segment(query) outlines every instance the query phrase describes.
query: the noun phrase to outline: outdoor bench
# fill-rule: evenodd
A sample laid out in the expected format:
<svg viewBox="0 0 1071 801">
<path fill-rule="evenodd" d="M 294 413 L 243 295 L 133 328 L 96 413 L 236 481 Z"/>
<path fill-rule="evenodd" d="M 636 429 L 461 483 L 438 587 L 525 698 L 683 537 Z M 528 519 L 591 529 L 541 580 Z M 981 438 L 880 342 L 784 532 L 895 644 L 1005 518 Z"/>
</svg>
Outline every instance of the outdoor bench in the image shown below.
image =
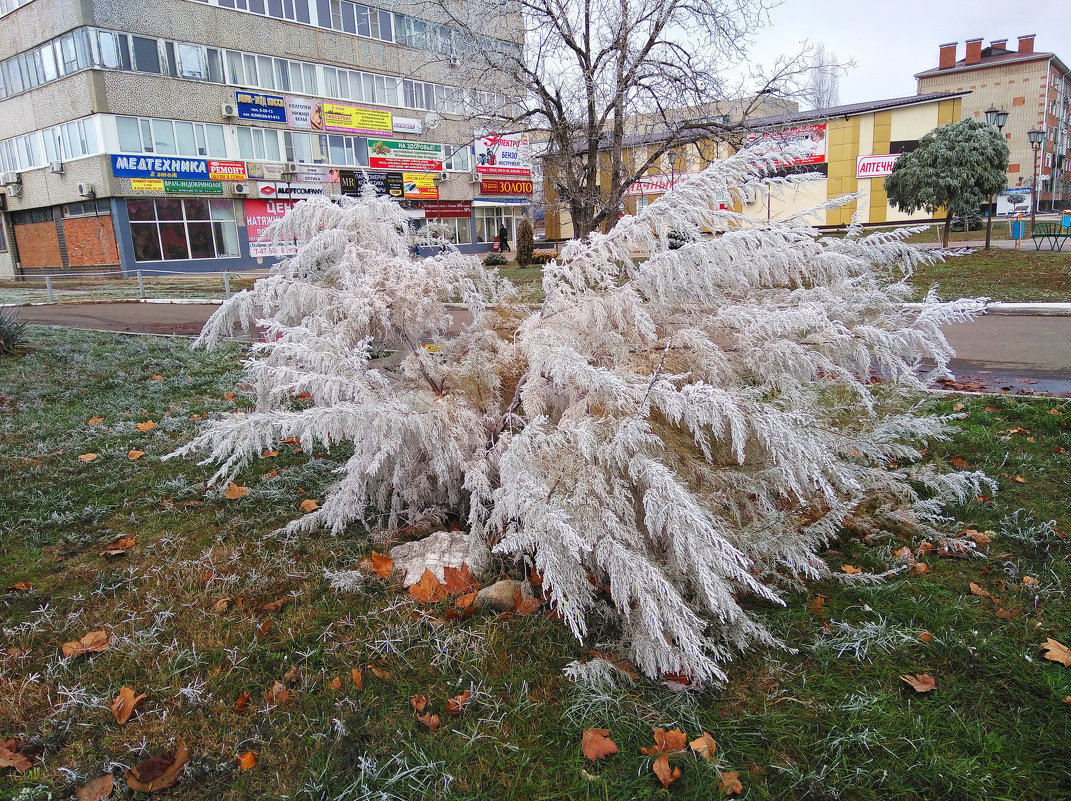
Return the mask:
<svg viewBox="0 0 1071 801">
<path fill-rule="evenodd" d="M 1062 251 L 1062 246 L 1065 240 L 1071 237 L 1071 228 L 1066 228 L 1055 222 L 1037 223 L 1032 231 L 1031 235 L 1035 245 L 1036 250 L 1040 250 L 1043 242 L 1048 241 L 1050 245 L 1050 250 Z"/>
</svg>

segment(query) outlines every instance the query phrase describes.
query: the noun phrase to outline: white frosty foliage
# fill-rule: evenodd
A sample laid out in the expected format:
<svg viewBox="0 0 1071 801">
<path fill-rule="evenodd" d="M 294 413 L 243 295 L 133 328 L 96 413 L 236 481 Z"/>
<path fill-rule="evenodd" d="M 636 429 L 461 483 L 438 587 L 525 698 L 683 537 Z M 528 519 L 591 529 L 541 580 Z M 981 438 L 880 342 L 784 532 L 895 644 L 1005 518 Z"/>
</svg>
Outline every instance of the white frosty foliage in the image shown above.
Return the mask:
<svg viewBox="0 0 1071 801">
<path fill-rule="evenodd" d="M 353 521 L 394 530 L 457 518 L 500 556 L 526 557 L 543 576 L 543 588 L 572 631 L 582 638 L 595 614 L 611 613 L 621 630 L 621 652 L 649 676 L 684 672 L 697 682 L 724 677 L 721 666 L 740 648 L 777 642 L 741 598 L 779 600 L 774 586 L 827 574 L 816 552 L 848 522 L 856 531 L 940 525 L 942 503 L 977 490 L 981 475 L 938 476 L 914 467 L 920 443 L 945 436 L 946 421 L 922 415 L 903 401 L 902 390 L 922 388 L 919 365 L 932 363 L 931 377 L 946 375 L 951 352 L 939 325 L 981 312 L 982 301 L 928 302 L 912 311 L 906 278 L 916 264 L 942 257 L 905 244 L 911 230 L 823 238 L 802 217 L 768 223 L 711 207 L 711 199 L 785 190 L 809 177 L 763 179 L 777 154 L 753 150 L 715 164 L 610 232 L 570 242 L 544 272 L 545 303 L 534 309 L 518 307 L 509 284 L 452 248 L 422 261 L 408 256 L 404 213 L 384 199 L 303 202 L 272 230 L 273 236 L 306 243 L 268 277 L 226 302 L 207 324 L 199 342 L 211 346 L 238 324 L 267 326 L 267 341 L 254 347 L 245 369 L 257 401 L 254 413 L 211 422 L 181 453 L 206 452 L 225 480 L 283 437 L 299 437 L 306 452 L 349 442 L 355 450 L 319 509 L 289 524 L 292 529 L 325 528 L 337 534 Z M 451 303 L 465 303 L 472 315 L 453 320 Z M 689 243 L 670 251 L 670 234 Z M 876 372 L 892 382 L 872 383 Z"/>
</svg>

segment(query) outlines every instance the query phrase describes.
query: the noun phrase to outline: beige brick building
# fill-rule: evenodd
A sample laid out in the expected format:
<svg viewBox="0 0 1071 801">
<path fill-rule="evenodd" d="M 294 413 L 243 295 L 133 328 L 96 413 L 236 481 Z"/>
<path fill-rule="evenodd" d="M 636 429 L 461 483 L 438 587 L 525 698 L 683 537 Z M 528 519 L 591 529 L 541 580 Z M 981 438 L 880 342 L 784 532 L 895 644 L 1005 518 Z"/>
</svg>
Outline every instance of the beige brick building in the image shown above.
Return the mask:
<svg viewBox="0 0 1071 801">
<path fill-rule="evenodd" d="M 947 91 L 970 91 L 962 100 L 962 116 L 985 120 L 985 110 L 993 106 L 1010 112 L 1003 130 L 1011 152 L 1008 180 L 1009 188 L 1033 186 L 1034 154 L 1026 134 L 1030 129 L 1042 129 L 1046 134 L 1043 148 L 1039 151 L 1040 210 L 1071 207 L 1071 170 L 1069 128 L 1071 117 L 1071 75 L 1067 66 L 1054 53 L 1034 51 L 1034 34 L 1018 37 L 1017 47 L 1009 49 L 1007 39 L 992 40 L 987 48 L 982 46 L 982 39 L 968 39 L 961 59 L 957 42 L 939 46 L 938 66 L 915 74 L 918 95 Z"/>
</svg>

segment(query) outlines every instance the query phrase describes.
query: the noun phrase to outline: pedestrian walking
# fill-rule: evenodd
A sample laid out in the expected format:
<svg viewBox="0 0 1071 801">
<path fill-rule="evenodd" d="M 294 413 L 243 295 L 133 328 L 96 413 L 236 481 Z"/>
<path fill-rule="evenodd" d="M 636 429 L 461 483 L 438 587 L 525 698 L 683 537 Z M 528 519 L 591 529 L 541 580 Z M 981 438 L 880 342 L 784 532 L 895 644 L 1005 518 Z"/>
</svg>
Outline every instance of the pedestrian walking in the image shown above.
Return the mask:
<svg viewBox="0 0 1071 801">
<path fill-rule="evenodd" d="M 504 224 L 500 228 L 498 234 L 500 246 L 500 252 L 506 252 L 510 249 L 508 239 L 508 231 Z"/>
</svg>

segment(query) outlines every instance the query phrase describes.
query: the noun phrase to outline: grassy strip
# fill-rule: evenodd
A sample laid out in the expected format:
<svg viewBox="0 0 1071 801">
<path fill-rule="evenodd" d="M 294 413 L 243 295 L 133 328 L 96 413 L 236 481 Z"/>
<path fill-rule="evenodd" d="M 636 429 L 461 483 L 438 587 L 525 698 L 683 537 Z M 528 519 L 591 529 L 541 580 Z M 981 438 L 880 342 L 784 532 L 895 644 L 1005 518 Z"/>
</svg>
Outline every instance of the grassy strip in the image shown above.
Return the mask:
<svg viewBox="0 0 1071 801">
<path fill-rule="evenodd" d="M 1071 448 L 1071 402 L 1010 398 L 964 398 L 958 439 L 932 446 L 927 457 L 938 467 L 970 465 L 1000 480 L 1002 492 L 949 511 L 972 528 L 991 532 L 992 542 L 970 558 L 923 557 L 931 572 L 867 584 L 831 579 L 786 596 L 787 607 L 758 610 L 795 650 L 749 654 L 730 666 L 730 683 L 699 693 L 681 693 L 644 681 L 590 689 L 567 682 L 560 671 L 569 661 L 613 648 L 614 631 L 598 630 L 583 644 L 545 614 L 500 619 L 486 612 L 460 622 L 439 621 L 443 608 L 418 609 L 401 586 L 350 572 L 374 544 L 357 526 L 340 537 L 274 535 L 306 499 L 320 497 L 346 452 L 299 453 L 293 445 L 260 460 L 238 479 L 250 492 L 236 501 L 204 490 L 209 468 L 159 458 L 192 435 L 199 417 L 241 410 L 247 403 L 235 390 L 243 351 L 235 345 L 206 357 L 177 340 L 31 328 L 31 351 L 0 361 L 0 463 L 6 472 L 0 510 L 0 564 L 7 583 L 30 582 L 34 589 L 1 593 L 0 738 L 15 737 L 36 760 L 26 775 L 0 770 L 0 797 L 27 797 L 38 786 L 62 793 L 113 766 L 137 764 L 180 737 L 194 756 L 174 796 L 185 799 L 532 798 L 717 798 L 721 769 L 740 772 L 746 798 L 963 799 L 1057 798 L 1070 793 L 1071 669 L 1042 659 L 1038 646 L 1049 636 L 1071 645 L 1068 546 L 1060 532 L 1071 531 L 1065 488 Z M 639 748 L 651 744 L 653 726 L 682 727 L 691 739 L 706 729 L 718 743 L 714 762 L 676 756 L 683 777 L 664 791 Z M 897 564 L 894 549 L 919 544 L 891 531 L 869 545 L 849 537 L 824 556 L 839 576 L 841 563 L 877 572 Z M 474 692 L 467 710 L 433 734 L 415 720 L 409 696 L 423 693 L 441 715 L 446 700 L 468 688 Z M 607 728 L 621 751 L 596 765 L 580 754 L 581 733 L 589 727 Z M 99 628 L 116 637 L 110 650 L 61 660 L 59 646 Z M 107 706 L 124 684 L 148 696 L 128 723 L 117 725 Z M 898 678 L 916 672 L 934 676 L 937 690 L 917 695 Z M 289 675 L 290 700 L 268 705 L 264 693 Z M 103 556 L 104 546 L 127 535 L 138 541 L 122 556 Z M 241 772 L 236 754 L 254 752 L 256 767 Z M 956 411 L 952 398 L 931 402 L 939 412 Z M 996 600 L 970 593 L 974 581 Z M 244 711 L 235 709 L 244 692 L 252 696 Z M 284 598 L 280 611 L 257 610 Z"/>
</svg>

